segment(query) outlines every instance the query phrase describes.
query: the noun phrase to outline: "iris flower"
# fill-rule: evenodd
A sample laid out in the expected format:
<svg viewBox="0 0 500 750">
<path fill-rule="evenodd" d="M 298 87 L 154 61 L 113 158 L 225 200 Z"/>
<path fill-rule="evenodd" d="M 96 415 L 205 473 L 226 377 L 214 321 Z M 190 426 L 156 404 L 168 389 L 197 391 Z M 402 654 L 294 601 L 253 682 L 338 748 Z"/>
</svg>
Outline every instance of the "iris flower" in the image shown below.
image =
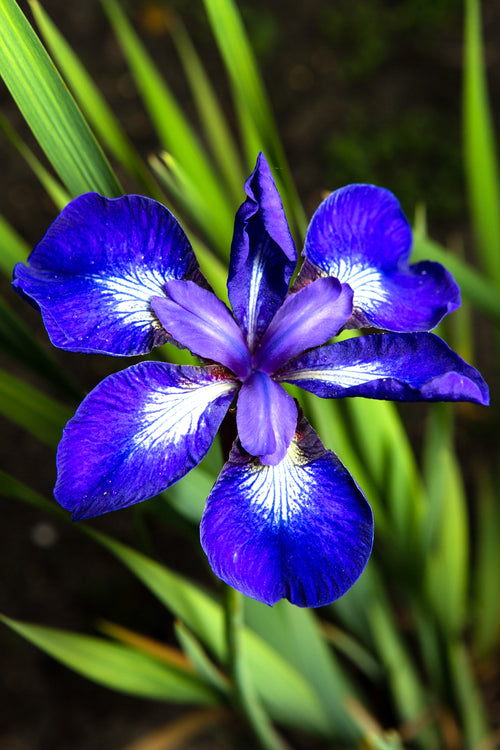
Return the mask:
<svg viewBox="0 0 500 750">
<path fill-rule="evenodd" d="M 57 454 L 58 476 L 54 495 L 75 519 L 85 519 L 152 498 L 179 480 L 204 458 L 231 403 L 236 399 L 238 436 L 207 501 L 201 524 L 201 542 L 215 575 L 243 593 L 272 605 L 283 597 L 300 606 L 324 606 L 344 594 L 363 571 L 372 549 L 373 521 L 371 509 L 361 490 L 333 452 L 326 449 L 283 384 L 294 384 L 324 399 L 355 396 L 402 401 L 464 400 L 487 404 L 488 390 L 480 374 L 429 331 L 460 304 L 458 286 L 445 268 L 431 261 L 408 266 L 412 232 L 394 195 L 373 185 L 350 185 L 331 194 L 316 210 L 307 232 L 302 269 L 290 290 L 297 255 L 276 185 L 263 154 L 245 185 L 246 199 L 236 214 L 227 286 L 232 311 L 214 295 L 200 271 L 190 243 L 175 217 L 160 203 L 134 194 L 111 200 L 91 192 L 75 199 L 63 210 L 25 264 L 16 265 L 14 287 L 38 306 L 53 345 L 71 351 L 119 356 L 145 354 L 168 341 L 186 348 L 201 359 L 201 366 L 182 366 L 153 361 L 141 362 L 108 377 L 89 393 L 65 428 Z M 376 332 L 331 344 L 326 343 L 343 329 L 364 327 Z"/>
</svg>

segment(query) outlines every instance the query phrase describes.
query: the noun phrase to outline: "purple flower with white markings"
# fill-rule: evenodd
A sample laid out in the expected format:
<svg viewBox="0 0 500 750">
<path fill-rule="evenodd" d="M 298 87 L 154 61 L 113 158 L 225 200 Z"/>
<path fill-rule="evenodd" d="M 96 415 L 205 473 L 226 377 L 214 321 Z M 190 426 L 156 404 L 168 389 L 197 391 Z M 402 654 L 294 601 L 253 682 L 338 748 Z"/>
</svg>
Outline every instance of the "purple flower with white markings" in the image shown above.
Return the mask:
<svg viewBox="0 0 500 750">
<path fill-rule="evenodd" d="M 157 495 L 189 472 L 205 456 L 236 394 L 238 438 L 208 498 L 201 524 L 201 542 L 216 575 L 243 593 L 271 605 L 283 597 L 300 606 L 324 606 L 345 593 L 362 572 L 370 555 L 373 535 L 372 513 L 365 497 L 335 454 L 325 448 L 282 383 L 294 384 L 323 398 L 354 396 L 405 401 L 431 400 L 488 402 L 488 389 L 480 374 L 428 331 L 459 304 L 459 289 L 449 273 L 436 262 L 408 266 L 412 232 L 394 195 L 372 185 L 352 185 L 332 193 L 317 209 L 307 232 L 303 266 L 291 291 L 289 285 L 297 258 L 280 197 L 263 154 L 245 185 L 246 198 L 236 215 L 227 287 L 232 311 L 211 292 L 200 271 L 189 241 L 174 216 L 160 203 L 134 195 L 112 200 L 90 193 L 73 200 L 54 222 L 25 265 L 16 265 L 14 287 L 38 306 L 53 344 L 69 351 L 138 356 L 166 342 L 182 345 L 202 359 L 202 366 L 180 366 L 147 360 L 106 378 L 85 399 L 65 429 L 57 455 L 58 477 L 54 497 L 79 520 L 131 505 Z M 341 329 L 367 327 L 380 332 L 327 344 Z"/>
</svg>

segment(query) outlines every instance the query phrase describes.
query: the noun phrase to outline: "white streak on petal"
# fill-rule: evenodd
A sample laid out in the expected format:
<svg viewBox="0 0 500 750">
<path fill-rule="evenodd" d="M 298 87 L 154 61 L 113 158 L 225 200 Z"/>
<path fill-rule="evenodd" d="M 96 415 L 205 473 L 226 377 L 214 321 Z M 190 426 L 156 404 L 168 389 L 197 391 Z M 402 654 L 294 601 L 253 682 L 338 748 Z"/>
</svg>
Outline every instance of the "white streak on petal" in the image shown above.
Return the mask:
<svg viewBox="0 0 500 750">
<path fill-rule="evenodd" d="M 185 390 L 181 391 L 177 388 L 168 388 L 156 390 L 139 409 L 144 426 L 133 438 L 135 447 L 143 449 L 152 449 L 156 443 L 166 440 L 164 435 L 168 434 L 170 444 L 175 443 L 186 435 L 196 431 L 196 427 L 201 417 L 210 403 L 221 396 L 228 394 L 237 388 L 237 384 L 229 379 L 201 386 L 186 380 Z"/>
<path fill-rule="evenodd" d="M 374 301 L 383 302 L 389 300 L 389 294 L 383 283 L 383 274 L 376 268 L 352 262 L 350 258 L 339 257 L 334 264 L 329 267 L 328 274 L 336 277 L 343 283 L 348 283 L 354 291 L 354 306 L 366 309 L 371 307 Z"/>
<path fill-rule="evenodd" d="M 247 328 L 248 332 L 248 346 L 251 352 L 255 348 L 256 341 L 257 327 L 258 323 L 259 299 L 264 269 L 264 259 L 266 252 L 267 242 L 255 256 L 252 268 L 251 278 L 249 287 L 248 314 Z"/>
<path fill-rule="evenodd" d="M 302 465 L 304 461 L 304 456 L 293 441 L 285 458 L 277 465 L 269 466 L 258 463 L 250 470 L 242 488 L 242 492 L 251 488 L 251 504 L 254 509 L 272 528 L 277 530 L 284 524 L 290 523 L 293 518 L 302 512 L 305 497 L 304 472 Z"/>
<path fill-rule="evenodd" d="M 350 386 L 359 384 L 369 382 L 380 377 L 386 377 L 387 373 L 383 367 L 383 363 L 370 362 L 368 363 L 360 363 L 354 366 L 337 366 L 333 369 L 310 368 L 298 370 L 283 377 L 283 380 L 296 382 L 297 381 L 308 381 L 313 380 L 340 386 Z"/>
<path fill-rule="evenodd" d="M 163 286 L 168 279 L 153 269 L 146 271 L 142 269 L 135 269 L 126 274 L 115 276 L 92 276 L 92 283 L 101 291 L 104 303 L 108 297 L 113 315 L 128 323 L 142 325 L 146 330 L 152 326 L 161 327 L 159 322 L 151 309 L 150 302 L 153 296 L 163 296 Z"/>
</svg>

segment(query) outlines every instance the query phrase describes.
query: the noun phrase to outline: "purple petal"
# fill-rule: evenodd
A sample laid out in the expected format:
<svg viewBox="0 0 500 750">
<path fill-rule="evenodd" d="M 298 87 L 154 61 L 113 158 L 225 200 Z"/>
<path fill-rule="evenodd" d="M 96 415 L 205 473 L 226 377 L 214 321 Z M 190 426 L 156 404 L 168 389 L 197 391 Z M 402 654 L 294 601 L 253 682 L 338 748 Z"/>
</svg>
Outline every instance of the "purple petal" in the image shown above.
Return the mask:
<svg viewBox="0 0 500 750">
<path fill-rule="evenodd" d="M 318 279 L 287 298 L 274 317 L 266 331 L 254 356 L 254 365 L 270 375 L 287 361 L 309 348 L 323 344 L 338 332 L 351 316 L 353 293 L 348 285 L 343 285 L 336 279 L 331 277 Z"/>
<path fill-rule="evenodd" d="M 261 152 L 258 158 L 255 170 L 245 183 L 245 191 L 248 197 L 237 212 L 232 243 L 228 282 L 229 299 L 236 319 L 246 336 L 249 348 L 252 352 L 258 340 L 287 294 L 289 281 L 296 265 L 296 249 L 290 233 L 280 197 L 267 162 Z"/>
<path fill-rule="evenodd" d="M 450 273 L 438 263 L 423 262 L 408 266 L 412 242 L 411 229 L 396 198 L 390 191 L 371 185 L 350 185 L 334 192 L 320 204 L 309 225 L 304 248 L 305 263 L 298 280 L 298 286 L 319 275 L 329 274 L 350 285 L 354 291 L 354 314 L 351 327 L 371 326 L 393 331 L 426 331 L 435 327 L 445 315 L 460 306 L 459 290 Z"/>
<path fill-rule="evenodd" d="M 154 362 L 143 362 L 106 378 L 84 400 L 64 431 L 57 455 L 58 478 L 54 493 L 57 500 L 65 508 L 72 511 L 74 520 L 87 518 L 131 505 L 156 495 L 188 473 L 206 454 L 238 386 L 222 368 L 216 366 L 201 368 L 186 366 L 182 367 Z"/>
<path fill-rule="evenodd" d="M 488 388 L 479 372 L 451 350 L 443 340 L 431 333 L 398 334 L 386 333 L 356 337 L 311 351 L 288 363 L 275 377 L 281 381 L 292 383 L 325 398 L 337 398 L 349 396 L 405 401 L 470 401 L 485 405 L 489 402 Z"/>
<path fill-rule="evenodd" d="M 178 341 L 199 356 L 219 362 L 230 368 L 239 378 L 244 378 L 249 374 L 251 365 L 250 355 L 241 331 L 235 321 L 229 309 L 211 292 L 190 281 L 171 281 L 164 285 L 166 297 L 153 297 L 152 308 L 165 329 Z"/>
<path fill-rule="evenodd" d="M 265 374 L 261 372 L 254 372 L 243 385 L 238 396 L 237 409 L 237 419 L 238 435 L 241 443 L 247 452 L 254 456 L 258 456 L 263 464 L 270 465 L 276 465 L 284 458 L 295 434 L 297 422 L 297 408 L 293 399 L 280 384 L 276 383 Z"/>
<path fill-rule="evenodd" d="M 202 279 L 195 256 L 187 238 L 174 216 L 162 204 L 150 199 L 132 195 L 110 200 L 93 192 L 73 200 L 61 213 L 29 257 L 29 267 L 19 263 L 15 269 L 14 288 L 35 301 L 39 307 L 52 344 L 71 351 L 117 355 L 134 355 L 148 352 L 155 346 L 165 343 L 167 336 L 151 308 L 151 297 L 163 294 L 163 284 L 169 279 Z"/>
<path fill-rule="evenodd" d="M 363 570 L 371 552 L 373 533 L 373 519 L 368 503 L 350 475 L 333 453 L 326 450 L 306 420 L 301 418 L 295 438 L 284 460 L 276 466 L 265 466 L 244 452 L 237 441 L 208 499 L 201 525 L 201 542 L 216 575 L 230 585 L 248 596 L 272 605 L 284 597 L 299 606 L 317 607 L 326 605 L 343 595 L 355 582 Z"/>
</svg>

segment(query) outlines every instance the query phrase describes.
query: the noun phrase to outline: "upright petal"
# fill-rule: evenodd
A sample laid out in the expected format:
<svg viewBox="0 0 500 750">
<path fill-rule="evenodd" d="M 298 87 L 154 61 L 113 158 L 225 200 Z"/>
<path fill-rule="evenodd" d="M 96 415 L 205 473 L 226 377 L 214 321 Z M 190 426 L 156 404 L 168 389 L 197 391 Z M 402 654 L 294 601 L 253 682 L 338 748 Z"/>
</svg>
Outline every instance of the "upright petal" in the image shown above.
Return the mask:
<svg viewBox="0 0 500 750">
<path fill-rule="evenodd" d="M 164 285 L 165 297 L 153 297 L 152 307 L 165 329 L 179 342 L 199 356 L 216 361 L 230 368 L 242 380 L 249 374 L 251 365 L 250 355 L 241 331 L 227 306 L 210 291 L 202 288 L 193 282 L 173 280 Z"/>
<path fill-rule="evenodd" d="M 280 197 L 264 155 L 260 153 L 255 169 L 245 184 L 247 199 L 238 210 L 235 221 L 228 280 L 229 299 L 236 319 L 245 334 L 251 352 L 287 293 L 288 285 L 296 264 L 296 250 L 287 222 Z"/>
<path fill-rule="evenodd" d="M 350 475 L 333 453 L 326 450 L 306 420 L 302 418 L 287 456 L 277 466 L 263 466 L 258 460 L 245 453 L 237 441 L 208 499 L 201 525 L 201 542 L 216 575 L 231 586 L 251 597 L 272 605 L 283 597 L 300 606 L 316 607 L 326 605 L 343 595 L 355 582 L 364 568 L 371 552 L 373 533 L 373 519 L 368 503 Z"/>
<path fill-rule="evenodd" d="M 238 396 L 237 409 L 237 420 L 238 434 L 240 441 L 247 452 L 254 456 L 258 456 L 264 465 L 276 465 L 284 458 L 295 434 L 297 423 L 297 408 L 294 400 L 279 383 L 274 382 L 270 377 L 262 372 L 254 372 L 242 386 Z"/>
<path fill-rule="evenodd" d="M 313 350 L 291 361 L 274 376 L 278 380 L 294 384 L 325 398 L 338 398 L 352 396 L 403 401 L 470 401 L 485 405 L 489 400 L 488 388 L 479 372 L 449 348 L 443 340 L 431 333 L 397 334 L 393 332 L 356 337 Z"/>
<path fill-rule="evenodd" d="M 128 506 L 156 495 L 188 473 L 204 457 L 231 402 L 238 384 L 220 367 L 183 367 L 154 362 L 143 362 L 106 378 L 87 396 L 65 428 L 57 454 L 58 478 L 54 493 L 59 503 L 73 513 L 73 519 L 84 519 Z"/>
<path fill-rule="evenodd" d="M 304 249 L 305 263 L 298 280 L 298 286 L 319 275 L 331 275 L 350 285 L 354 291 L 354 313 L 351 327 L 371 326 L 398 332 L 426 331 L 435 327 L 445 315 L 460 306 L 459 290 L 450 273 L 438 263 L 423 262 L 408 266 L 412 242 L 411 229 L 396 198 L 390 191 L 371 185 L 350 185 L 333 192 L 317 209 L 308 228 Z"/>
<path fill-rule="evenodd" d="M 253 359 L 255 367 L 271 375 L 288 360 L 309 348 L 323 344 L 340 330 L 351 316 L 353 293 L 349 285 L 342 285 L 336 278 L 320 278 L 288 297 L 279 309 L 262 337 Z"/>
<path fill-rule="evenodd" d="M 165 343 L 167 336 L 151 307 L 151 297 L 163 294 L 163 284 L 170 279 L 202 279 L 194 253 L 184 232 L 174 216 L 161 204 L 151 199 L 131 195 L 116 199 L 108 199 L 90 192 L 72 201 L 56 219 L 29 258 L 29 267 L 19 263 L 15 269 L 14 287 L 37 303 L 52 343 L 57 346 L 72 351 L 118 355 L 134 355 L 149 352 L 153 346 Z"/>
</svg>

